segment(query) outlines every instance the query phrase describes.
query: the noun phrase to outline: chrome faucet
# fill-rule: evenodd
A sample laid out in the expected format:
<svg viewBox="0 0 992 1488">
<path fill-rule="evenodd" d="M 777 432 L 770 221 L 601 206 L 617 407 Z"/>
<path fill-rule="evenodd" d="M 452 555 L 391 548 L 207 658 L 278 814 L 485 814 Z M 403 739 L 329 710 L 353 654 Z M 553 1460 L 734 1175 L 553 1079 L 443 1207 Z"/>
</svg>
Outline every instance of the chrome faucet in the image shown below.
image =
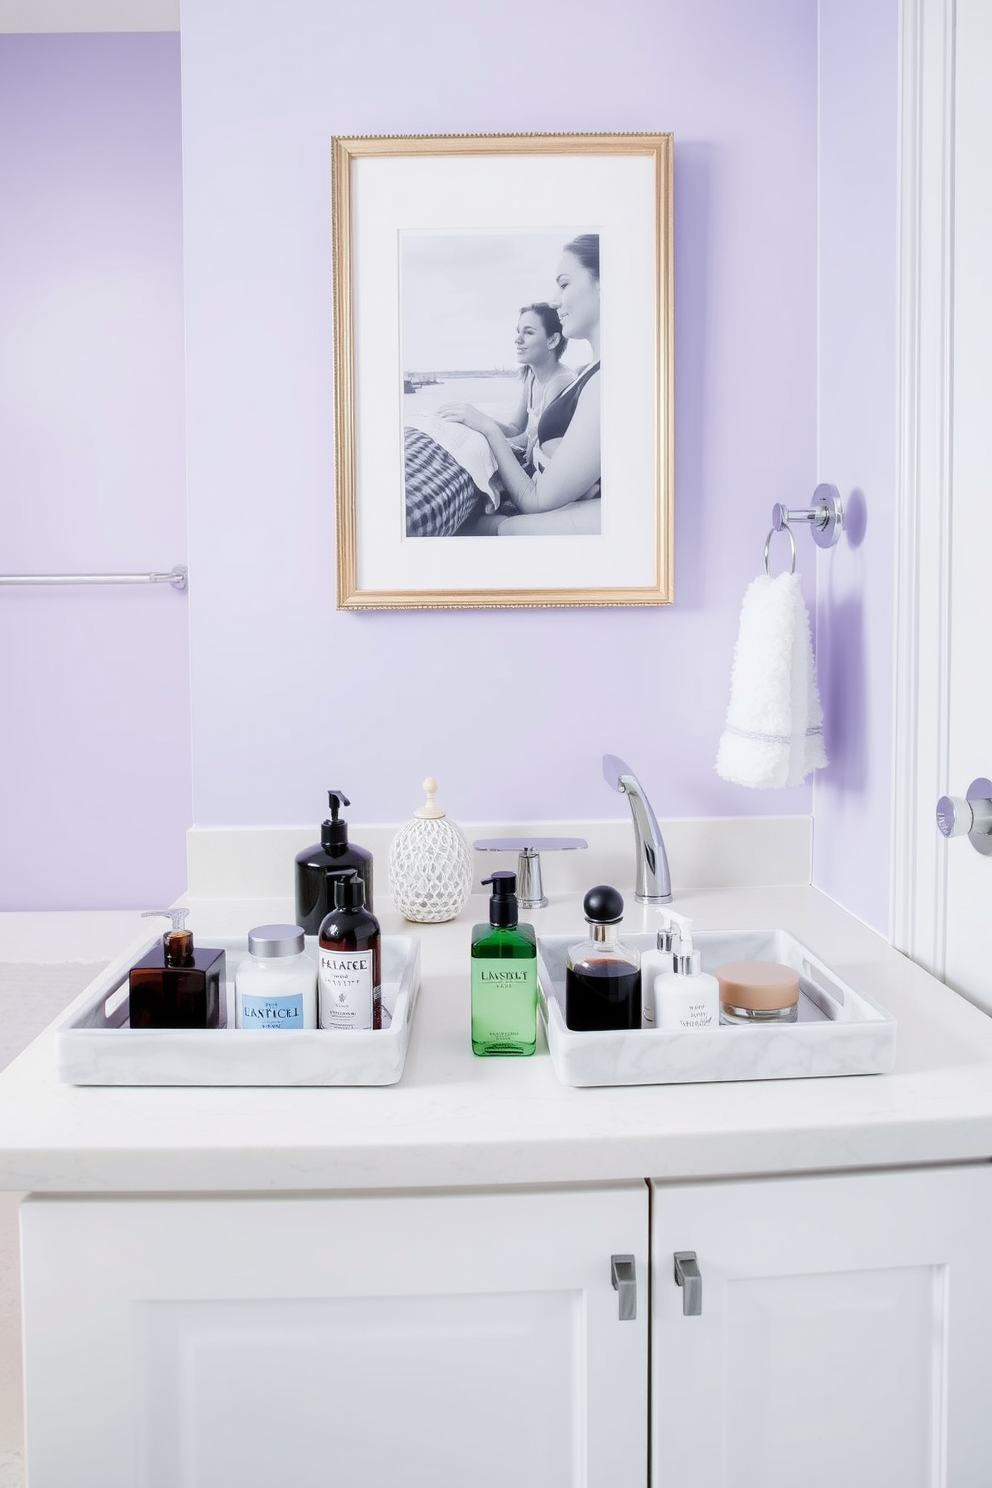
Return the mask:
<svg viewBox="0 0 992 1488">
<path fill-rule="evenodd" d="M 650 904 L 666 903 L 672 900 L 670 873 L 664 842 L 655 814 L 636 777 L 624 761 L 614 755 L 603 755 L 604 777 L 611 788 L 627 795 L 632 814 L 635 834 L 636 868 L 635 898 L 640 902 Z"/>
</svg>

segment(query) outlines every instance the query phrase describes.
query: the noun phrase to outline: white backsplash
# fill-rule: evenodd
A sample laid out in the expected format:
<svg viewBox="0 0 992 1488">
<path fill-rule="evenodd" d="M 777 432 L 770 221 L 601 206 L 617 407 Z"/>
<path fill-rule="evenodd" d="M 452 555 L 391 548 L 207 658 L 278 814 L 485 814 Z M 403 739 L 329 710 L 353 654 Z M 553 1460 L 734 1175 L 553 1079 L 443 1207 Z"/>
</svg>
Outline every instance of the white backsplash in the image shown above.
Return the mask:
<svg viewBox="0 0 992 1488">
<path fill-rule="evenodd" d="M 676 819 L 661 822 L 674 890 L 772 885 L 808 885 L 811 880 L 812 817 L 805 816 Z M 189 900 L 274 900 L 294 897 L 294 855 L 319 840 L 319 824 L 299 827 L 192 827 L 187 834 Z M 483 837 L 578 836 L 589 842 L 586 850 L 541 853 L 545 893 L 583 893 L 594 883 L 609 882 L 625 893 L 633 892 L 635 865 L 633 824 L 626 821 L 459 823 L 470 843 Z M 349 821 L 349 838 L 374 853 L 377 889 L 387 891 L 389 846 L 400 825 L 367 825 Z M 495 868 L 516 868 L 516 853 L 474 852 L 474 887 Z"/>
</svg>

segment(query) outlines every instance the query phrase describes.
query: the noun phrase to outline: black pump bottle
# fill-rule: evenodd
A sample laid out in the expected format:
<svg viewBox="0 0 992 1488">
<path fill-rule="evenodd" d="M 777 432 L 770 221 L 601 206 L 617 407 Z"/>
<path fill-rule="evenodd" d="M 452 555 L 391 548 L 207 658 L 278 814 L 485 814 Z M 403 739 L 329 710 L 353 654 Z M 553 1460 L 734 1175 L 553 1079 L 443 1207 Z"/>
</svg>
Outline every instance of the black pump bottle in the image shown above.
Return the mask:
<svg viewBox="0 0 992 1488">
<path fill-rule="evenodd" d="M 336 877 L 357 873 L 364 883 L 366 908 L 371 912 L 373 904 L 373 860 L 370 852 L 348 840 L 347 822 L 338 816 L 341 806 L 350 806 L 350 801 L 340 789 L 331 789 L 328 793 L 331 816 L 321 824 L 321 841 L 297 854 L 295 860 L 295 885 L 296 923 L 309 935 L 317 935 L 323 920 L 333 905 L 333 883 Z"/>
</svg>

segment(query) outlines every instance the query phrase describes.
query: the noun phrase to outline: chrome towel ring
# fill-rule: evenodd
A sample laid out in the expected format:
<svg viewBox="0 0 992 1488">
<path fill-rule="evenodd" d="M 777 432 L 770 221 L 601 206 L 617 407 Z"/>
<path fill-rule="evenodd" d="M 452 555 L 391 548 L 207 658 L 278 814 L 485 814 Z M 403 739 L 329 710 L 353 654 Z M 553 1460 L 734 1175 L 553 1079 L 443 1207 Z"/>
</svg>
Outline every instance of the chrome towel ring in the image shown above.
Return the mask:
<svg viewBox="0 0 992 1488">
<path fill-rule="evenodd" d="M 791 546 L 791 562 L 789 570 L 790 575 L 795 573 L 797 552 L 794 536 L 789 526 L 786 522 L 779 530 L 784 531 L 788 538 Z M 770 546 L 776 530 L 773 528 L 769 533 L 764 546 L 764 573 L 769 576 L 769 560 Z"/>
</svg>

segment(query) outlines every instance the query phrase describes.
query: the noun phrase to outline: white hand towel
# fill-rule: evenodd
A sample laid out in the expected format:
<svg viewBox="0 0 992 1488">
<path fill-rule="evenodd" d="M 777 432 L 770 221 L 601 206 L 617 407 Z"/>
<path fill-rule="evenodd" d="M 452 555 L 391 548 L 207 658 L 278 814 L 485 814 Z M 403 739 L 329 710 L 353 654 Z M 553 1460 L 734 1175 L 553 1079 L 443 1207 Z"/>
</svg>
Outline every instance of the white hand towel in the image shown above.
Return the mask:
<svg viewBox="0 0 992 1488">
<path fill-rule="evenodd" d="M 809 619 L 797 576 L 785 572 L 773 578 L 762 574 L 748 586 L 743 601 L 731 679 L 731 693 L 725 728 L 719 744 L 716 771 L 724 779 L 750 788 L 775 788 L 800 784 L 813 770 L 827 765 L 822 726 L 823 717 L 815 675 Z"/>
</svg>

